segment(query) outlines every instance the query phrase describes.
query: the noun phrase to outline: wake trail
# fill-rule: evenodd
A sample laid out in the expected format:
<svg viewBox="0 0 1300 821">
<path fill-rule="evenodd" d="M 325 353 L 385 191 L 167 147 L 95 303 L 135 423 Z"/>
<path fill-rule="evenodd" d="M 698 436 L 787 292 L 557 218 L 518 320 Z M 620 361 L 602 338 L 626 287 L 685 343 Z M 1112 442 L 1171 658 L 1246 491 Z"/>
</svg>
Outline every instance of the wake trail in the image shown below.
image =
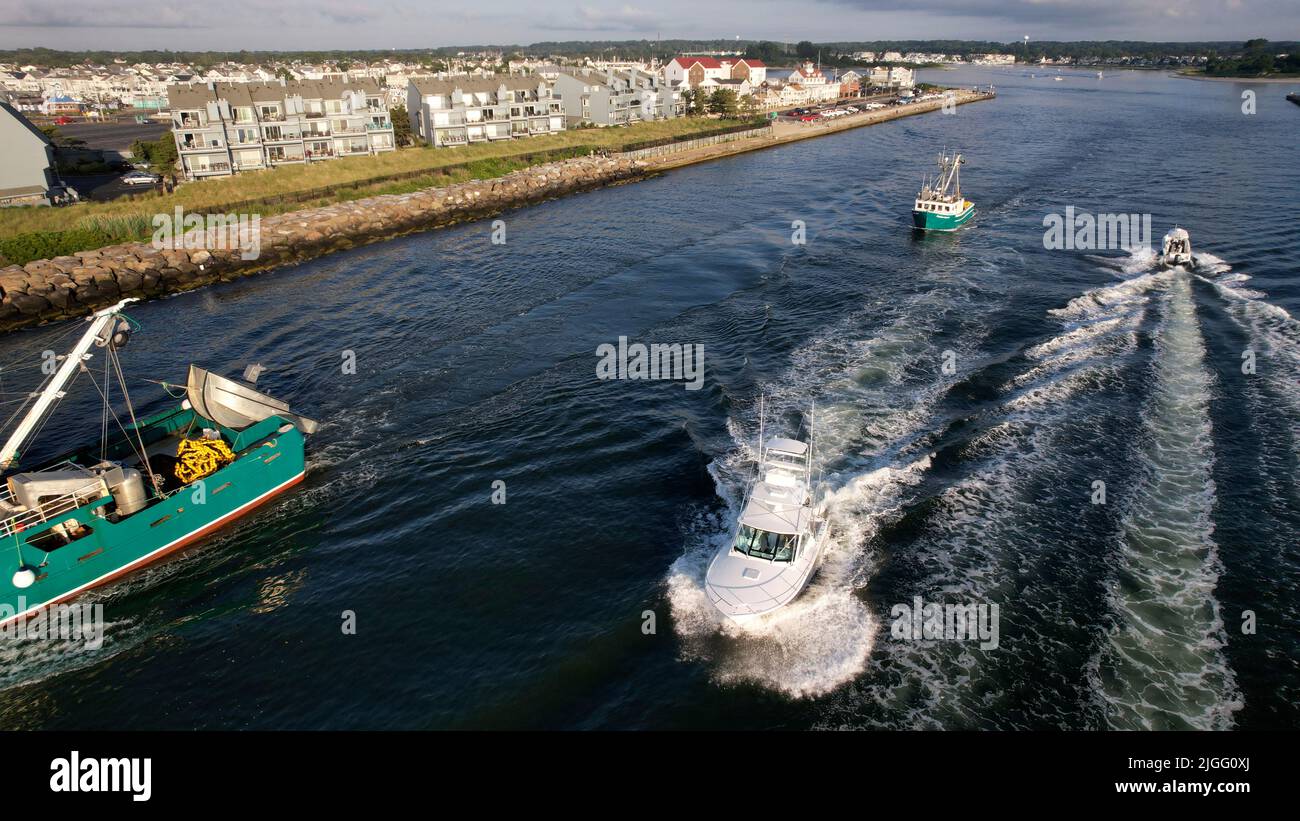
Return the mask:
<svg viewBox="0 0 1300 821">
<path fill-rule="evenodd" d="M 1163 301 L 1164 314 L 1155 336 L 1152 392 L 1142 414 L 1141 477 L 1125 508 L 1119 536 L 1119 566 L 1109 600 L 1116 621 L 1089 669 L 1108 726 L 1125 729 L 1226 729 L 1233 725 L 1233 713 L 1242 706 L 1234 675 L 1223 654 L 1227 639 L 1215 590 L 1222 567 L 1213 535 L 1214 457 L 1209 407 L 1213 380 L 1205 365 L 1206 351 L 1193 303 L 1190 276 L 1181 273 L 1171 279 Z"/>
</svg>

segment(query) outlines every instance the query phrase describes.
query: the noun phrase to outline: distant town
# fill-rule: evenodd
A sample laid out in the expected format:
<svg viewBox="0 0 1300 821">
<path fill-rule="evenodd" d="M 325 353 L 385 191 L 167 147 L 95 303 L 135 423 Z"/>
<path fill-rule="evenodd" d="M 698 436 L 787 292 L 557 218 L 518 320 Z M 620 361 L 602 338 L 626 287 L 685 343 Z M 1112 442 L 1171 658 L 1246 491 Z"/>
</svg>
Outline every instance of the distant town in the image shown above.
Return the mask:
<svg viewBox="0 0 1300 821">
<path fill-rule="evenodd" d="M 0 205 L 67 204 L 81 199 L 89 175 L 123 173 L 96 188 L 98 199 L 136 192 L 142 186 L 171 190 L 177 184 L 281 166 L 388 153 L 409 145 L 444 148 L 691 117 L 746 120 L 832 116 L 816 109 L 870 96 L 876 105 L 909 100 L 918 67 L 1100 67 L 1174 70 L 1207 74 L 1265 73 L 1298 69 L 1290 43 L 1272 44 L 1263 39 L 1236 44 L 1042 44 L 1018 43 L 833 44 L 754 42 L 589 43 L 393 52 L 252 53 L 81 53 L 34 49 L 0 52 L 0 119 L 23 120 L 6 128 L 33 145 L 6 161 L 11 166 L 28 156 L 24 169 L 7 169 L 0 190 Z"/>
</svg>

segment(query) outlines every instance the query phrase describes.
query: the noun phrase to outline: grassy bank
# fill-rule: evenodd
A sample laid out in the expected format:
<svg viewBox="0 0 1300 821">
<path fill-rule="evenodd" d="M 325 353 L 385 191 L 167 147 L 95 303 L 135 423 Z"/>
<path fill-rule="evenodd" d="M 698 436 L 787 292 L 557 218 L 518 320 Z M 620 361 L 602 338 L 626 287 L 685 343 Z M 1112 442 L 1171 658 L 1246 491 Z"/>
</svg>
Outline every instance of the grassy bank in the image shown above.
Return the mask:
<svg viewBox="0 0 1300 821">
<path fill-rule="evenodd" d="M 151 220 L 156 213 L 171 213 L 178 205 L 188 212 L 207 213 L 252 212 L 267 215 L 387 193 L 401 193 L 474 179 L 489 179 L 532 165 L 583 155 L 593 150 L 618 151 L 751 125 L 747 123 L 692 117 L 630 125 L 626 127 L 572 130 L 533 138 L 450 148 L 411 148 L 379 155 L 338 159 L 306 165 L 286 166 L 187 184 L 168 195 L 155 191 L 106 203 L 86 202 L 63 208 L 0 208 L 0 257 L 11 265 L 127 241 L 147 239 L 152 233 Z"/>
</svg>

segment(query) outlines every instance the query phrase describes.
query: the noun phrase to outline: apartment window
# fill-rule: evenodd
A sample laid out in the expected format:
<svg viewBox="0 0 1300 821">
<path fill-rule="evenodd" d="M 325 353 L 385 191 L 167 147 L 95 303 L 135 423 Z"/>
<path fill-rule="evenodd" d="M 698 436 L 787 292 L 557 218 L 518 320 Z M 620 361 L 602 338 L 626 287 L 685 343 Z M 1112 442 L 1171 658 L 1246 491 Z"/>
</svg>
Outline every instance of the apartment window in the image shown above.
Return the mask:
<svg viewBox="0 0 1300 821">
<path fill-rule="evenodd" d="M 278 106 L 264 106 L 259 106 L 259 111 L 261 119 L 266 119 L 273 120 L 280 119 L 280 110 Z"/>
</svg>

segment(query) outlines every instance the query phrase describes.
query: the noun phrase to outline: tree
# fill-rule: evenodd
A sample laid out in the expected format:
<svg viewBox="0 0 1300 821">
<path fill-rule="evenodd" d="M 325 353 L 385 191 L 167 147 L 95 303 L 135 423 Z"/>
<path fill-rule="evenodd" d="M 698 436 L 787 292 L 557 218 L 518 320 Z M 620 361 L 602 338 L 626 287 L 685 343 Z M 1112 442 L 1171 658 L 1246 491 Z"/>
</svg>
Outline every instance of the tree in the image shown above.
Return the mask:
<svg viewBox="0 0 1300 821">
<path fill-rule="evenodd" d="M 753 94 L 742 96 L 739 102 L 739 110 L 741 115 L 746 118 L 752 119 L 758 116 L 759 110 L 758 102 Z"/>
<path fill-rule="evenodd" d="M 801 58 L 809 59 L 817 57 L 817 50 L 815 45 L 809 41 L 804 40 L 798 43 L 796 47 L 796 55 Z"/>
<path fill-rule="evenodd" d="M 727 88 L 718 88 L 708 97 L 708 111 L 728 119 L 735 118 L 738 110 L 738 97 L 735 91 Z"/>
<path fill-rule="evenodd" d="M 758 59 L 770 64 L 778 64 L 782 62 L 785 56 L 784 48 L 780 44 L 769 41 L 763 41 L 756 43 L 751 43 L 745 50 L 745 58 Z"/>
<path fill-rule="evenodd" d="M 686 115 L 696 115 L 701 113 L 701 99 L 702 91 L 691 88 L 687 88 L 681 92 L 681 96 Z"/>
<path fill-rule="evenodd" d="M 166 134 L 157 141 L 145 141 L 137 140 L 132 143 L 131 152 L 136 160 L 146 162 L 155 173 L 168 173 L 174 170 L 178 158 L 178 154 L 175 142 L 170 134 Z"/>
<path fill-rule="evenodd" d="M 390 117 L 392 121 L 394 130 L 394 140 L 397 147 L 404 147 L 413 144 L 413 137 L 408 113 L 404 105 L 396 105 L 390 111 Z"/>
</svg>

